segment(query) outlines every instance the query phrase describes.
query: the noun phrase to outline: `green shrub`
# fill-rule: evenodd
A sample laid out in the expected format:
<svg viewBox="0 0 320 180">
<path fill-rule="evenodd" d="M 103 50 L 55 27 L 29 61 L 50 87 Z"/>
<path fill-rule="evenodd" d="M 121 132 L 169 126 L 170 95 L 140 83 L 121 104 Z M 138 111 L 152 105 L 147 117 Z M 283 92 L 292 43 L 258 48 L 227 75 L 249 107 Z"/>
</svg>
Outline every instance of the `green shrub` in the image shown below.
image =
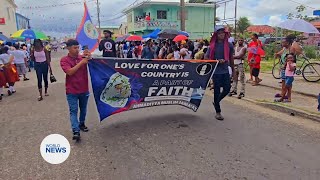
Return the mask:
<svg viewBox="0 0 320 180">
<path fill-rule="evenodd" d="M 318 55 L 317 52 L 317 47 L 315 46 L 306 46 L 302 49 L 304 49 L 304 52 L 307 57 L 312 59 L 316 59 Z"/>
<path fill-rule="evenodd" d="M 281 50 L 281 48 L 279 44 L 275 42 L 273 42 L 273 43 L 265 45 L 264 48 L 266 56 L 266 60 L 268 60 L 274 58 L 274 54 L 279 51 Z"/>
</svg>

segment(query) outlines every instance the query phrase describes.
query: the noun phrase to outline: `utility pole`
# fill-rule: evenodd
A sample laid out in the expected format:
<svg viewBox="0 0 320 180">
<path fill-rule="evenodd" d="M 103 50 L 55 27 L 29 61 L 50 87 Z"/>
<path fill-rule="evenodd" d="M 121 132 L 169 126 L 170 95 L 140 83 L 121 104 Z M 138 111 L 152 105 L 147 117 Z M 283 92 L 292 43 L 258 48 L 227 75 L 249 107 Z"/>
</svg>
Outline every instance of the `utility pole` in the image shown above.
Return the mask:
<svg viewBox="0 0 320 180">
<path fill-rule="evenodd" d="M 99 32 L 101 28 L 100 17 L 100 7 L 99 0 L 97 0 L 97 10 L 98 22 Z"/>
<path fill-rule="evenodd" d="M 235 0 L 235 29 L 234 27 L 235 31 L 235 37 L 237 37 L 237 0 Z"/>
<path fill-rule="evenodd" d="M 214 22 L 214 29 L 216 26 L 216 16 L 217 4 L 218 3 L 214 2 L 214 12 L 213 16 Z"/>
<path fill-rule="evenodd" d="M 180 0 L 180 18 L 181 20 L 180 25 L 181 31 L 185 31 L 185 2 L 184 0 Z"/>
</svg>

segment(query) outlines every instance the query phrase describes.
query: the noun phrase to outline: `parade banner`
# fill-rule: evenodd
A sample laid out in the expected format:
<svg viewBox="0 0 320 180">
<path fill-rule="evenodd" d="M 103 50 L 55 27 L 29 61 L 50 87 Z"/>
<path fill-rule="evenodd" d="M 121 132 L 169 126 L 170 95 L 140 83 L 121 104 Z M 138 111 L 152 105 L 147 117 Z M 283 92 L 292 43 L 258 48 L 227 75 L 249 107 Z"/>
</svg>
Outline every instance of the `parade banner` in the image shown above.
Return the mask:
<svg viewBox="0 0 320 180">
<path fill-rule="evenodd" d="M 96 104 L 100 117 L 100 121 L 114 114 L 130 110 L 149 107 L 167 105 L 179 105 L 184 106 L 196 112 L 200 105 L 209 81 L 216 67 L 215 61 L 193 60 L 189 61 L 147 60 L 119 59 L 110 59 L 103 58 L 90 60 L 89 67 L 93 91 Z"/>
<path fill-rule="evenodd" d="M 87 47 L 92 53 L 97 48 L 99 44 L 100 34 L 96 27 L 93 25 L 86 3 L 84 3 L 84 14 L 80 25 L 77 31 L 76 40 L 80 43 L 81 47 Z"/>
</svg>

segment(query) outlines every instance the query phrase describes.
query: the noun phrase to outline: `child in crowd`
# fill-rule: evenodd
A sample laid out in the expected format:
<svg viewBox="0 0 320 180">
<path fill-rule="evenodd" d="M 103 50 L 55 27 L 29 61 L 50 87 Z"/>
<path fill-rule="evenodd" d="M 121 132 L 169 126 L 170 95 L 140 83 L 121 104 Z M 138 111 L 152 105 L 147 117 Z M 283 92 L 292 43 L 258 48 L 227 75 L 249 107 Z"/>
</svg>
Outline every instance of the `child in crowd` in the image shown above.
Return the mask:
<svg viewBox="0 0 320 180">
<path fill-rule="evenodd" d="M 285 74 L 285 89 L 282 95 L 282 97 L 276 102 L 283 102 L 284 100 L 285 95 L 287 94 L 288 100 L 286 101 L 291 102 L 291 98 L 292 84 L 294 80 L 294 76 L 296 67 L 296 62 L 295 55 L 292 53 L 286 55 Z"/>
<path fill-rule="evenodd" d="M 261 66 L 260 64 L 261 62 L 261 58 L 256 58 L 254 54 L 254 57 L 251 59 L 250 60 L 249 64 L 250 62 L 252 69 L 252 76 L 255 78 L 253 82 L 252 83 L 253 87 L 254 86 L 260 85 L 258 84 L 262 81 L 259 77 L 260 70 Z"/>
</svg>

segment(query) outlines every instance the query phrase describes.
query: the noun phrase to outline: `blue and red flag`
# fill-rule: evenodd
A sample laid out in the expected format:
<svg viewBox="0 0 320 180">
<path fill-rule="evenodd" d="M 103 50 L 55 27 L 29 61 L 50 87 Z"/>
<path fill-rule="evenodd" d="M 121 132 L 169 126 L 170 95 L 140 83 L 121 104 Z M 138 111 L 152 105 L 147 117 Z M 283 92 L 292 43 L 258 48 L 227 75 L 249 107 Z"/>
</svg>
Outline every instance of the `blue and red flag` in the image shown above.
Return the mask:
<svg viewBox="0 0 320 180">
<path fill-rule="evenodd" d="M 86 3 L 84 3 L 84 14 L 80 25 L 77 31 L 76 39 L 80 44 L 82 47 L 87 46 L 90 51 L 92 52 L 98 47 L 100 38 L 101 36 L 99 32 L 95 26 L 93 25 Z"/>
</svg>

